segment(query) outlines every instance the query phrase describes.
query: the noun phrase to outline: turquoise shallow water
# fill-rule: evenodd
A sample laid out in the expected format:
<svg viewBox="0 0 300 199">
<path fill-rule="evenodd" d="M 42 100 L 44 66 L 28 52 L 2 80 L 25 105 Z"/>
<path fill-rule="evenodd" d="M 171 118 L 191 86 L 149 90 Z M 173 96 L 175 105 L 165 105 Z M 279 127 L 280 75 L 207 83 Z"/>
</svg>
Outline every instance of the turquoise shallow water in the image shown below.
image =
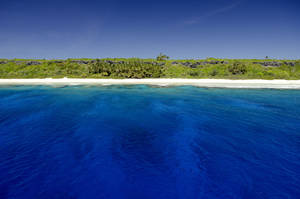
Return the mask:
<svg viewBox="0 0 300 199">
<path fill-rule="evenodd" d="M 236 198 L 264 199 L 269 198 L 300 198 L 300 90 L 284 90 L 210 89 L 185 86 L 165 88 L 142 86 L 76 87 L 55 88 L 39 86 L 0 87 L 0 198 L 70 198 L 75 199 L 92 198 L 155 198 L 186 199 L 203 198 L 207 199 Z"/>
</svg>

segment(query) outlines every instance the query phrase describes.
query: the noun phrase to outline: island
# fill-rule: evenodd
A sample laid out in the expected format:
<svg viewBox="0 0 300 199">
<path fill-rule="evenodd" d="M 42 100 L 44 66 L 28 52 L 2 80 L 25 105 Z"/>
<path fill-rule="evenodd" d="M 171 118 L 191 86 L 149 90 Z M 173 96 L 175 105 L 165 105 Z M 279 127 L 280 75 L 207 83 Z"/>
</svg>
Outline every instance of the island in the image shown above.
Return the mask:
<svg viewBox="0 0 300 199">
<path fill-rule="evenodd" d="M 163 86 L 178 85 L 190 85 L 204 87 L 252 88 L 265 88 L 300 89 L 300 60 L 248 59 L 218 59 L 214 58 L 189 60 L 169 60 L 159 57 L 156 59 L 122 58 L 88 59 L 68 59 L 64 60 L 26 59 L 0 59 L 0 85 L 43 85 L 47 84 L 51 85 L 83 85 L 87 84 L 102 85 L 125 84 L 125 85 L 136 84 L 143 84 Z"/>
</svg>

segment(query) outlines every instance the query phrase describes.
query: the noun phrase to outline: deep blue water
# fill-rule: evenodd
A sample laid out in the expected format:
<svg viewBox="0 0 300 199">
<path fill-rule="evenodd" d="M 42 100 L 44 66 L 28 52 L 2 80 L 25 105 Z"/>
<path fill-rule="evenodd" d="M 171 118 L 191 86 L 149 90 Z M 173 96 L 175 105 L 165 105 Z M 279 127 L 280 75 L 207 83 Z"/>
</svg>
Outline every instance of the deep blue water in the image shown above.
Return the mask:
<svg viewBox="0 0 300 199">
<path fill-rule="evenodd" d="M 209 89 L 192 87 L 178 87 L 162 88 L 142 86 L 72 87 L 57 88 L 37 87 L 0 87 L 0 198 L 48 198 L 81 199 L 85 198 L 158 199 L 218 199 L 222 198 L 231 199 L 239 198 L 252 199 L 300 198 L 300 90 L 290 90 Z"/>
</svg>

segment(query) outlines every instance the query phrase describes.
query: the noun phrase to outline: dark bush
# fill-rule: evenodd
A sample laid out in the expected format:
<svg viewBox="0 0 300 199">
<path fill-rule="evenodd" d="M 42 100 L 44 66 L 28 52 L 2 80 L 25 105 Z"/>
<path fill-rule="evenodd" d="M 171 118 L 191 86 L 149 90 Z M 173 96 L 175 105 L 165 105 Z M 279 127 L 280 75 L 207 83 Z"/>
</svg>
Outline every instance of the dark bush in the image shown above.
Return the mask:
<svg viewBox="0 0 300 199">
<path fill-rule="evenodd" d="M 243 64 L 239 62 L 234 62 L 233 64 L 228 67 L 229 72 L 233 74 L 234 75 L 245 74 L 247 72 L 247 68 L 246 65 Z"/>
<path fill-rule="evenodd" d="M 98 61 L 89 65 L 88 69 L 89 73 L 94 74 L 100 74 L 101 76 L 108 77 L 129 78 L 156 78 L 160 77 L 162 73 L 161 66 L 156 65 L 152 64 L 146 64 L 140 61 L 131 61 L 123 63 L 119 63 L 109 62 L 109 63 L 101 61 L 98 60 Z"/>
<path fill-rule="evenodd" d="M 189 75 L 195 77 L 195 76 L 199 76 L 199 72 L 197 71 L 193 71 L 189 72 Z"/>
</svg>

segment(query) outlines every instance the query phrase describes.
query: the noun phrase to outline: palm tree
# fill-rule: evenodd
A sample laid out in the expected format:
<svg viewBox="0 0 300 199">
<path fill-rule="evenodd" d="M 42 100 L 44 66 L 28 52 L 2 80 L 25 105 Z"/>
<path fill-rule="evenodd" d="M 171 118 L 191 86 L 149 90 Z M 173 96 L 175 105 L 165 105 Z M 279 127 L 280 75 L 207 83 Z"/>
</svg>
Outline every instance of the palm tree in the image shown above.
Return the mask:
<svg viewBox="0 0 300 199">
<path fill-rule="evenodd" d="M 156 57 L 157 61 L 164 61 L 170 58 L 168 57 L 170 56 L 165 55 L 161 53 L 157 56 L 157 59 Z"/>
</svg>

